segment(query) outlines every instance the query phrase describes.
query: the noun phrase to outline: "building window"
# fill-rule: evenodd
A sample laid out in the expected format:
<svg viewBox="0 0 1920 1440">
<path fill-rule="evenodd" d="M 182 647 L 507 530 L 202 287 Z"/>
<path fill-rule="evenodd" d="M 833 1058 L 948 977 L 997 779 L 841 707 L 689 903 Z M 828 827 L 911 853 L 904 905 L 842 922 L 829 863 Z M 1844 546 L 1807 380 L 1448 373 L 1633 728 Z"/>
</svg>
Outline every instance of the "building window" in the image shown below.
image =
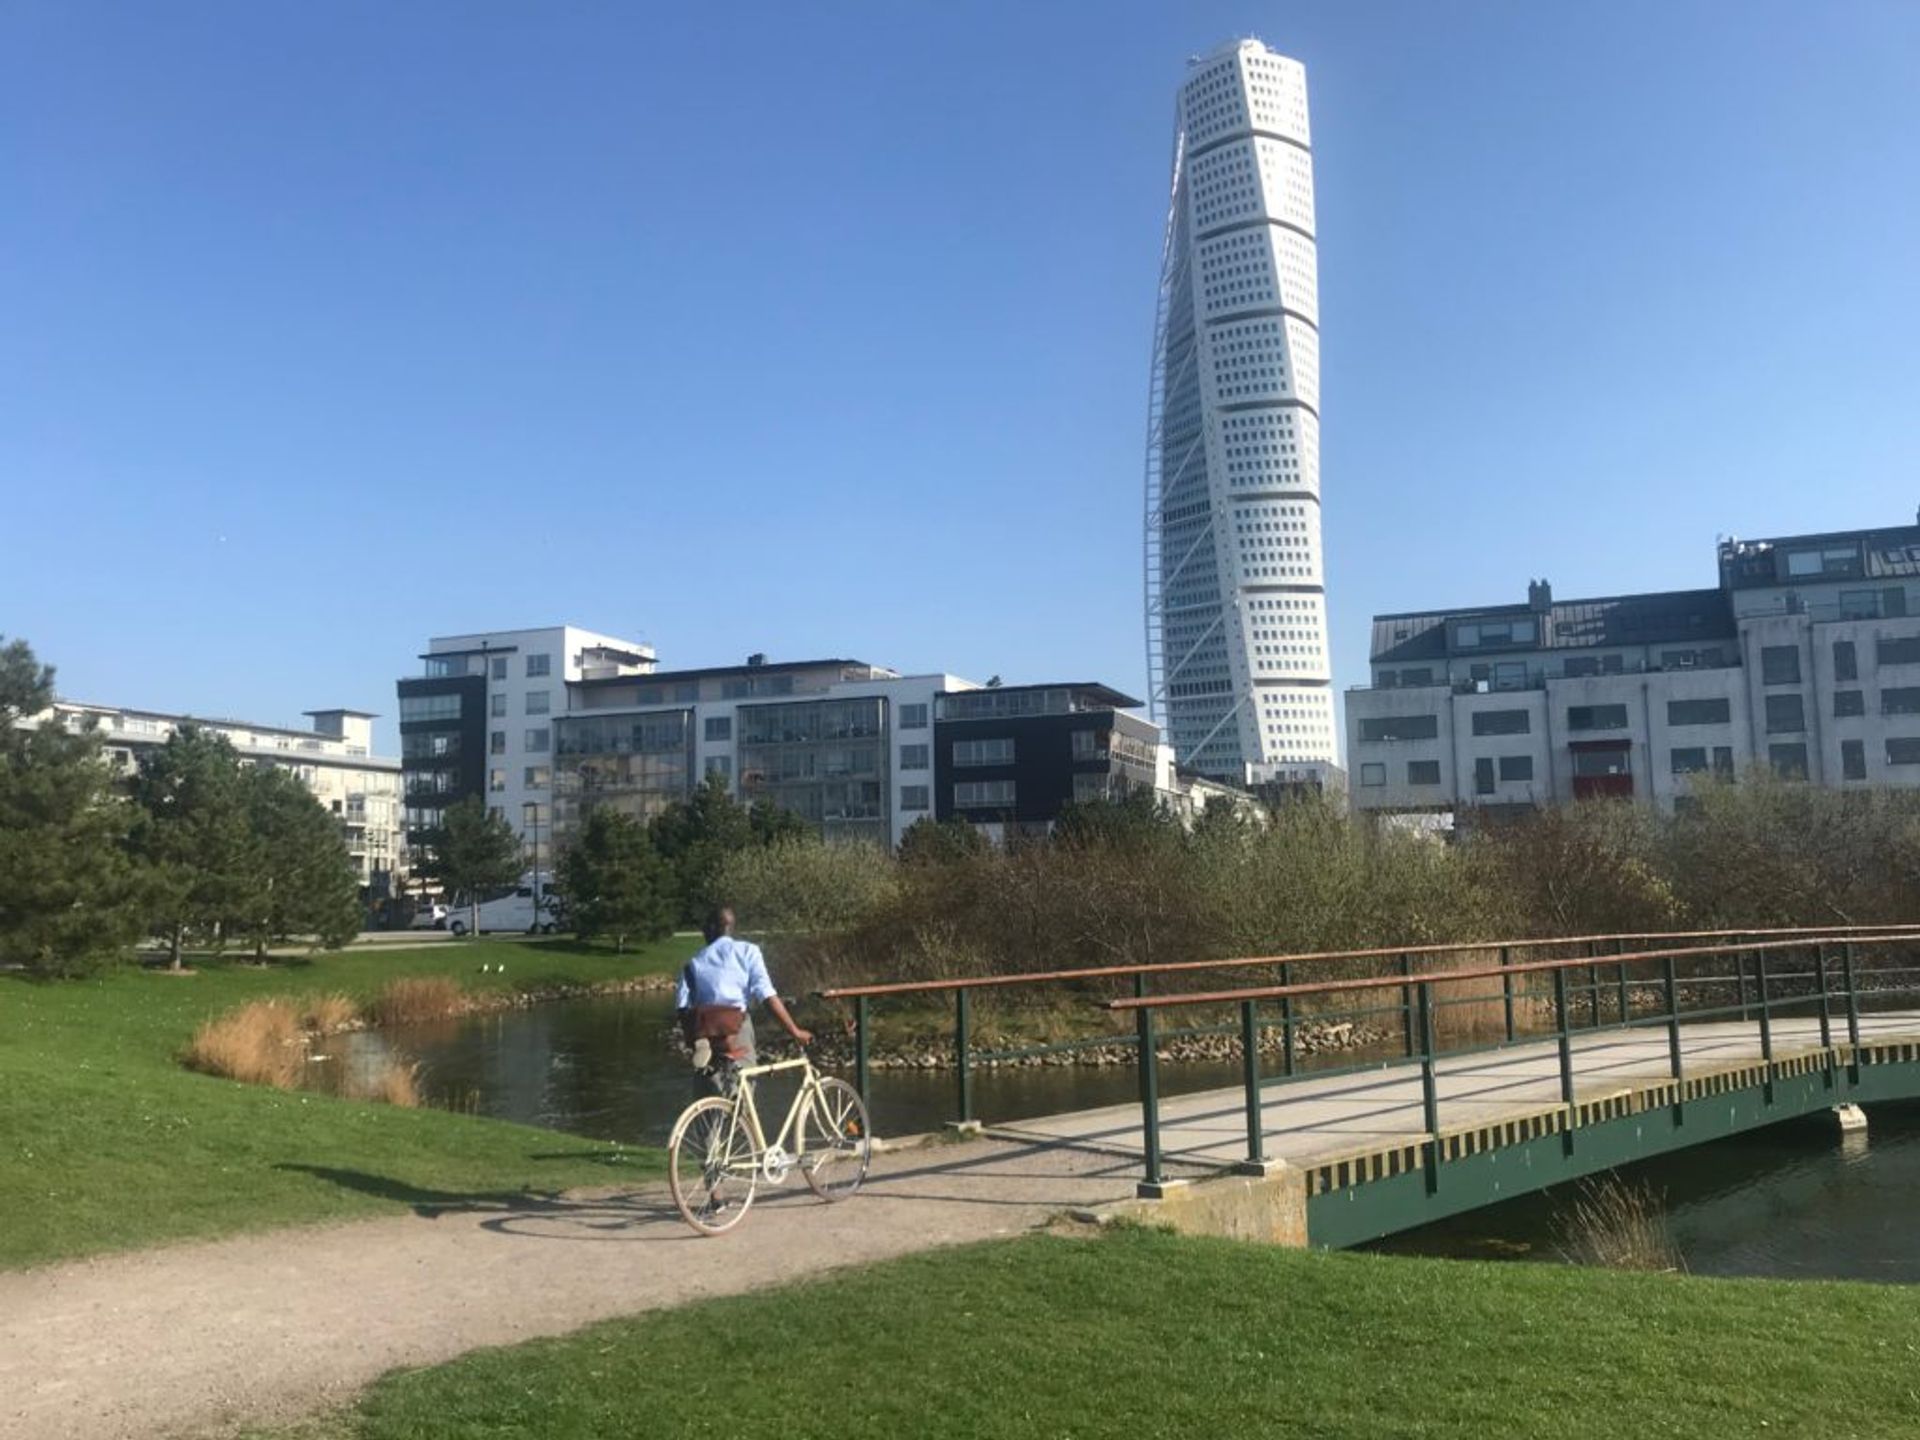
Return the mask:
<svg viewBox="0 0 1920 1440">
<path fill-rule="evenodd" d="M 905 771 L 920 771 L 928 769 L 930 765 L 930 747 L 927 743 L 904 744 L 900 748 L 900 770 Z"/>
<path fill-rule="evenodd" d="M 1839 600 L 1839 613 L 1842 620 L 1878 619 L 1880 615 L 1880 592 L 1866 590 L 1840 591 Z"/>
<path fill-rule="evenodd" d="M 551 672 L 551 656 L 547 654 L 530 654 L 525 657 L 525 678 L 539 678 L 549 676 Z"/>
<path fill-rule="evenodd" d="M 1769 685 L 1797 685 L 1801 682 L 1800 659 L 1798 646 L 1767 646 L 1761 650 L 1763 684 Z"/>
<path fill-rule="evenodd" d="M 709 775 L 717 775 L 730 781 L 732 757 L 727 755 L 715 755 L 706 757 L 704 764 L 704 774 Z"/>
<path fill-rule="evenodd" d="M 507 716 L 508 710 L 508 696 L 503 692 L 495 692 L 490 697 L 490 717 L 495 718 L 503 718 Z"/>
<path fill-rule="evenodd" d="M 952 763 L 957 767 L 1011 764 L 1015 758 L 1015 742 L 1011 737 L 988 739 L 955 741 L 952 748 Z"/>
<path fill-rule="evenodd" d="M 1780 694 L 1765 696 L 1765 720 L 1767 733 L 1796 733 L 1805 731 L 1803 696 L 1797 694 Z"/>
<path fill-rule="evenodd" d="M 1363 787 L 1383 787 L 1386 783 L 1386 765 L 1380 762 L 1363 762 L 1360 767 L 1360 782 Z"/>
<path fill-rule="evenodd" d="M 1568 707 L 1568 730 L 1573 731 L 1624 729 L 1628 726 L 1627 707 L 1623 704 L 1596 705 Z"/>
<path fill-rule="evenodd" d="M 1499 757 L 1499 777 L 1502 782 L 1531 782 L 1534 776 L 1533 756 L 1527 755 L 1511 755 Z"/>
<path fill-rule="evenodd" d="M 1836 690 L 1833 694 L 1833 713 L 1836 718 L 1864 716 L 1864 691 L 1857 689 Z"/>
<path fill-rule="evenodd" d="M 707 717 L 703 723 L 703 737 L 706 742 L 724 742 L 732 740 L 732 716 L 727 716 Z"/>
<path fill-rule="evenodd" d="M 491 659 L 490 666 L 490 675 L 493 680 L 506 680 L 508 672 L 508 661 L 506 656 L 496 656 Z"/>
<path fill-rule="evenodd" d="M 1877 662 L 1882 665 L 1920 663 L 1920 636 L 1910 637 L 1882 637 L 1876 640 Z"/>
<path fill-rule="evenodd" d="M 529 715 L 546 714 L 550 712 L 550 692 L 546 690 L 528 691 L 525 697 L 525 713 Z"/>
<path fill-rule="evenodd" d="M 1360 740 L 1369 742 L 1425 740 L 1438 738 L 1438 716 L 1434 714 L 1413 715 L 1364 718 L 1360 721 Z"/>
<path fill-rule="evenodd" d="M 923 702 L 902 704 L 899 708 L 899 728 L 906 730 L 917 730 L 927 728 L 929 721 L 929 704 Z"/>
<path fill-rule="evenodd" d="M 1472 733 L 1476 736 L 1530 734 L 1530 713 L 1524 709 L 1504 710 L 1489 710 L 1474 712 L 1472 719 Z"/>
<path fill-rule="evenodd" d="M 506 753 L 506 731 L 495 730 L 489 733 L 489 755 L 501 755 Z"/>
<path fill-rule="evenodd" d="M 528 753 L 542 753 L 548 751 L 550 740 L 549 728 L 544 727 L 526 729 L 524 748 Z"/>
<path fill-rule="evenodd" d="M 399 718 L 402 723 L 436 720 L 457 719 L 461 713 L 461 697 L 457 694 L 435 694 L 401 697 Z"/>
<path fill-rule="evenodd" d="M 1015 802 L 1016 789 L 1014 780 L 957 782 L 952 789 L 955 808 L 1011 807 Z"/>
<path fill-rule="evenodd" d="M 1670 763 L 1671 773 L 1679 775 L 1705 772 L 1709 768 L 1708 753 L 1705 747 L 1674 748 L 1670 753 Z"/>
<path fill-rule="evenodd" d="M 524 767 L 524 787 L 531 789 L 547 788 L 551 782 L 551 772 L 549 767 L 544 765 Z"/>
<path fill-rule="evenodd" d="M 1479 795 L 1492 795 L 1496 790 L 1495 765 L 1492 757 L 1478 757 L 1475 762 L 1475 793 Z"/>
<path fill-rule="evenodd" d="M 1920 764 L 1920 737 L 1888 737 L 1885 743 L 1887 765 L 1909 765 Z"/>
<path fill-rule="evenodd" d="M 1681 726 L 1730 723 L 1730 701 L 1725 698 L 1708 699 L 1670 700 L 1666 708 L 1669 726 Z"/>
<path fill-rule="evenodd" d="M 1104 758 L 1107 747 L 1105 733 L 1101 731 L 1088 729 L 1071 731 L 1070 740 L 1070 757 L 1076 761 L 1090 761 Z"/>
<path fill-rule="evenodd" d="M 927 811 L 930 807 L 930 797 L 929 786 L 922 784 L 902 786 L 900 792 L 900 809 L 904 811 Z"/>
<path fill-rule="evenodd" d="M 1920 713 L 1920 687 L 1893 687 L 1880 690 L 1882 715 L 1899 715 Z"/>
<path fill-rule="evenodd" d="M 1564 661 L 1562 673 L 1567 678 L 1580 678 L 1596 676 L 1600 673 L 1599 660 L 1594 657 L 1571 657 Z"/>
<path fill-rule="evenodd" d="M 1712 748 L 1712 766 L 1717 777 L 1730 780 L 1734 777 L 1733 749 L 1729 746 L 1717 746 Z"/>
<path fill-rule="evenodd" d="M 1455 645 L 1459 648 L 1479 648 L 1492 646 L 1529 645 L 1535 642 L 1537 635 L 1536 622 L 1530 618 L 1507 621 L 1486 621 L 1456 624 L 1454 634 Z"/>
<path fill-rule="evenodd" d="M 1407 772 L 1408 784 L 1414 786 L 1436 786 L 1440 784 L 1440 763 L 1436 760 L 1408 761 Z"/>
<path fill-rule="evenodd" d="M 1848 640 L 1834 642 L 1833 647 L 1834 677 L 1836 681 L 1845 682 L 1858 680 L 1857 655 L 1855 642 Z"/>
<path fill-rule="evenodd" d="M 1842 778 L 1846 780 L 1863 780 L 1867 777 L 1864 754 L 1864 742 L 1857 739 L 1842 741 L 1840 747 L 1842 770 Z"/>
<path fill-rule="evenodd" d="M 505 769 L 496 768 L 489 771 L 489 783 L 488 787 L 490 792 L 504 792 L 507 787 L 507 773 Z"/>
<path fill-rule="evenodd" d="M 1805 780 L 1808 775 L 1808 757 L 1807 746 L 1803 743 L 1785 743 L 1769 745 L 1769 758 L 1771 766 L 1778 777 L 1789 780 Z"/>
</svg>

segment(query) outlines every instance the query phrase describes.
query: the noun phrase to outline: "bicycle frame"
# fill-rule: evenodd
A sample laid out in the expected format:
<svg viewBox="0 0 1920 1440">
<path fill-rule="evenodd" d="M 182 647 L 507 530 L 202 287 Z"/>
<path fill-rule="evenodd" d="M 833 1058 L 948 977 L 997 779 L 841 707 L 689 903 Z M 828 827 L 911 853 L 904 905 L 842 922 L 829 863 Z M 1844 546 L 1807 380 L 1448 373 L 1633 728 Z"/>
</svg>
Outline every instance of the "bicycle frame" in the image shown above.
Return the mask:
<svg viewBox="0 0 1920 1440">
<path fill-rule="evenodd" d="M 754 1160 L 757 1165 L 772 1148 L 788 1149 L 790 1132 L 795 1142 L 788 1152 L 797 1162 L 805 1153 L 805 1132 L 798 1122 L 805 1108 L 812 1103 L 819 1090 L 818 1075 L 805 1055 L 797 1059 L 743 1067 L 734 1072 L 738 1085 L 733 1124 L 737 1127 L 744 1122 L 754 1147 Z M 791 1069 L 805 1069 L 805 1074 L 775 1139 L 769 1145 L 757 1108 L 752 1081 L 763 1075 Z"/>
</svg>

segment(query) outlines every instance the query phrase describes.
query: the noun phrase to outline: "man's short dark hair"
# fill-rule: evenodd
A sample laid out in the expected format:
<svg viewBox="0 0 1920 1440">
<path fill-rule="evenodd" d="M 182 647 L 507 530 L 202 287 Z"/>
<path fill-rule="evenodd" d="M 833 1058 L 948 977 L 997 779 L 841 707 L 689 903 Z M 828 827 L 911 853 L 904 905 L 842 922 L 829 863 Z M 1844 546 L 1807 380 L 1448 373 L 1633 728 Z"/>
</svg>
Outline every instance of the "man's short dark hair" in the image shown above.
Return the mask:
<svg viewBox="0 0 1920 1440">
<path fill-rule="evenodd" d="M 708 912 L 703 922 L 702 931 L 707 942 L 711 943 L 726 934 L 735 921 L 730 907 L 716 906 Z"/>
</svg>

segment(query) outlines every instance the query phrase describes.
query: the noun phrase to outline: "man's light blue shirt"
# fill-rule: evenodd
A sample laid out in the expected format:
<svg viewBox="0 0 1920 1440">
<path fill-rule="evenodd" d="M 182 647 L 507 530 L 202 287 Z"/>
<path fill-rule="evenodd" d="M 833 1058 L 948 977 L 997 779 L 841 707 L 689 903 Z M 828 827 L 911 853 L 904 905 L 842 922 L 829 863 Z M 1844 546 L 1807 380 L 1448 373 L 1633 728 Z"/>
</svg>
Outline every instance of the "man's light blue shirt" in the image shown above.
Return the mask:
<svg viewBox="0 0 1920 1440">
<path fill-rule="evenodd" d="M 698 952 L 682 970 L 676 994 L 676 1009 L 686 1009 L 703 1005 L 721 1005 L 746 1009 L 752 1004 L 763 1003 L 776 995 L 759 946 L 724 935 Z"/>
</svg>

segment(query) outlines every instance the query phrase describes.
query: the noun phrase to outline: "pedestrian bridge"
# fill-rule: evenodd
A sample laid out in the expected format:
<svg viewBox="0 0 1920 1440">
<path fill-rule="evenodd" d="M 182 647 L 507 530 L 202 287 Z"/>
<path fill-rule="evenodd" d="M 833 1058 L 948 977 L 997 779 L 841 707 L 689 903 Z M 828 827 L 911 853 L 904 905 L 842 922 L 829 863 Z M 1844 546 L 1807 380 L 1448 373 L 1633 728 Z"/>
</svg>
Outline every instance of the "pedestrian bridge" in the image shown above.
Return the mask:
<svg viewBox="0 0 1920 1440">
<path fill-rule="evenodd" d="M 854 1004 L 858 1084 L 873 1084 L 865 1058 L 871 1004 L 882 997 L 952 991 L 956 1026 L 955 1118 L 1008 1138 L 1137 1157 L 1140 1196 L 1161 1203 L 1169 1220 L 1297 1244 L 1344 1247 L 1640 1159 L 1842 1105 L 1920 1097 L 1920 927 L 1634 935 L 1128 967 L 836 990 Z M 1138 1057 L 1138 1103 L 1010 1120 L 972 1114 L 972 1070 L 1032 1053 L 974 1048 L 970 995 L 1007 986 L 1070 987 L 1136 1028 L 1040 1049 L 1131 1042 Z M 1242 1083 L 1225 1089 L 1163 1094 L 1179 1077 L 1163 1050 L 1175 1038 L 1226 1033 L 1235 1037 Z M 1371 1038 L 1354 1051 L 1304 1055 L 1298 1038 L 1335 1022 Z M 1281 983 L 1227 989 L 1191 989 L 1194 979 L 1254 968 Z"/>
</svg>

